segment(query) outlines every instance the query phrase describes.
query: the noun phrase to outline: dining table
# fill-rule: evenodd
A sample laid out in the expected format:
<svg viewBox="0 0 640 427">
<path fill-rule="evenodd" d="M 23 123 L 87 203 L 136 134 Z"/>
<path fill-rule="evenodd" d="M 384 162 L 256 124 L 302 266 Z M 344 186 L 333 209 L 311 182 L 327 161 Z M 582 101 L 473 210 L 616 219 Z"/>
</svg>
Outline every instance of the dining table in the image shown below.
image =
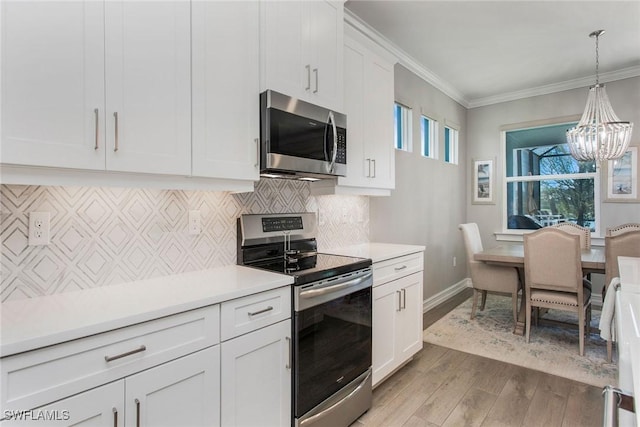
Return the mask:
<svg viewBox="0 0 640 427">
<path fill-rule="evenodd" d="M 474 260 L 484 262 L 490 264 L 507 266 L 516 268 L 521 281 L 524 285 L 524 245 L 516 243 L 514 244 L 506 244 L 497 246 L 483 250 L 474 254 Z M 593 247 L 590 249 L 583 249 L 581 252 L 581 263 L 584 274 L 597 273 L 605 274 L 605 254 L 604 247 Z M 521 300 L 516 323 L 513 333 L 519 335 L 524 335 L 525 331 L 526 313 L 526 297 L 523 292 Z"/>
</svg>

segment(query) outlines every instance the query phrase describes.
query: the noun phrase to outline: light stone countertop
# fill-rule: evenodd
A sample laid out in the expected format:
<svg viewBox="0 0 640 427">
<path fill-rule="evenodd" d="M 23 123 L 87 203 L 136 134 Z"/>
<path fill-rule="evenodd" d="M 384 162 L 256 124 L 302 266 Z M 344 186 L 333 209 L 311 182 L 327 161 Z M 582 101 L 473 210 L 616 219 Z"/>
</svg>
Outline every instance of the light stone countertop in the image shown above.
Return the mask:
<svg viewBox="0 0 640 427">
<path fill-rule="evenodd" d="M 174 314 L 293 284 L 293 278 L 285 275 L 236 265 L 185 273 L 103 287 L 8 302 L 0 304 L 0 357 L 6 356 L 92 335 Z"/>
<path fill-rule="evenodd" d="M 327 250 L 322 250 L 319 252 L 348 256 L 367 258 L 371 258 L 373 263 L 379 262 L 423 251 L 424 251 L 426 246 L 383 243 L 366 243 L 356 245 L 334 248 Z"/>
</svg>

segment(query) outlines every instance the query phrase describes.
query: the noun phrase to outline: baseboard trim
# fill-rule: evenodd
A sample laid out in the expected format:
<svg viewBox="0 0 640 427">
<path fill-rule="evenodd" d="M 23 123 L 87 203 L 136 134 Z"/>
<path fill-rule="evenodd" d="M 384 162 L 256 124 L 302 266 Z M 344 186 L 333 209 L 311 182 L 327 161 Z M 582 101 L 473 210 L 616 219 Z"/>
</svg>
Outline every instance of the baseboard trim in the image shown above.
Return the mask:
<svg viewBox="0 0 640 427">
<path fill-rule="evenodd" d="M 423 301 L 423 314 L 446 301 L 452 297 L 463 291 L 467 288 L 472 286 L 471 278 L 465 278 L 459 282 L 449 287 L 435 295 Z"/>
</svg>

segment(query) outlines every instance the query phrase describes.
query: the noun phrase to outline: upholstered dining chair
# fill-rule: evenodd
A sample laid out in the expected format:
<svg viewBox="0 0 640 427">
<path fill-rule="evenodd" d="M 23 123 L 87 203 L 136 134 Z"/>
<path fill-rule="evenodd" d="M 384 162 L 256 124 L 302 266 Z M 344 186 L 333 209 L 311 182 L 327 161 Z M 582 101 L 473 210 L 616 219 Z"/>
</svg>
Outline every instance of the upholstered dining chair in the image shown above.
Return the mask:
<svg viewBox="0 0 640 427">
<path fill-rule="evenodd" d="M 591 317 L 591 288 L 584 285 L 589 282 L 582 278 L 580 237 L 551 227 L 547 227 L 532 233 L 524 235 L 524 253 L 526 297 L 526 342 L 530 342 L 531 316 L 531 308 L 546 308 L 574 312 L 578 314 L 579 338 L 579 355 L 584 355 L 585 331 L 588 334 Z"/>
<path fill-rule="evenodd" d="M 475 313 L 477 308 L 479 295 L 483 296 L 479 310 L 484 310 L 487 294 L 487 292 L 498 292 L 511 294 L 514 323 L 517 321 L 517 298 L 518 292 L 522 287 L 518 275 L 517 269 L 513 267 L 500 266 L 487 264 L 483 262 L 474 260 L 474 254 L 483 250 L 483 247 L 477 223 L 459 224 L 459 229 L 462 231 L 467 255 L 467 264 L 470 271 L 474 295 L 471 314 L 471 319 L 475 318 Z"/>
<path fill-rule="evenodd" d="M 563 222 L 554 225 L 551 227 L 556 228 L 571 234 L 576 234 L 580 236 L 580 248 L 589 250 L 591 247 L 591 231 L 589 228 L 581 226 L 575 223 L 571 222 Z"/>
<path fill-rule="evenodd" d="M 612 227 L 606 229 L 606 236 L 615 236 L 626 233 L 632 231 L 636 231 L 640 230 L 640 223 L 628 223 Z"/>
</svg>

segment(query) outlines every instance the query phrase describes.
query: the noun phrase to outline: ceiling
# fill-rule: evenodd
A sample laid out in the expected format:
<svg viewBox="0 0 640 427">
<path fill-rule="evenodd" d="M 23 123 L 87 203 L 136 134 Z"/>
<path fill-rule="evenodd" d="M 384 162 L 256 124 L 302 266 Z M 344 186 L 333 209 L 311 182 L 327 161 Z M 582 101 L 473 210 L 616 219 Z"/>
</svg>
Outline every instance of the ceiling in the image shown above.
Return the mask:
<svg viewBox="0 0 640 427">
<path fill-rule="evenodd" d="M 494 1 L 465 1 L 350 0 L 345 3 L 347 15 L 364 27 L 374 28 L 374 39 L 381 41 L 399 57 L 400 62 L 463 105 L 470 108 L 530 96 L 591 85 L 595 83 L 595 39 L 588 36 L 593 30 L 606 29 L 599 41 L 600 82 L 606 82 L 640 75 L 640 0 L 628 1 L 530 1 L 512 0 Z"/>
</svg>

